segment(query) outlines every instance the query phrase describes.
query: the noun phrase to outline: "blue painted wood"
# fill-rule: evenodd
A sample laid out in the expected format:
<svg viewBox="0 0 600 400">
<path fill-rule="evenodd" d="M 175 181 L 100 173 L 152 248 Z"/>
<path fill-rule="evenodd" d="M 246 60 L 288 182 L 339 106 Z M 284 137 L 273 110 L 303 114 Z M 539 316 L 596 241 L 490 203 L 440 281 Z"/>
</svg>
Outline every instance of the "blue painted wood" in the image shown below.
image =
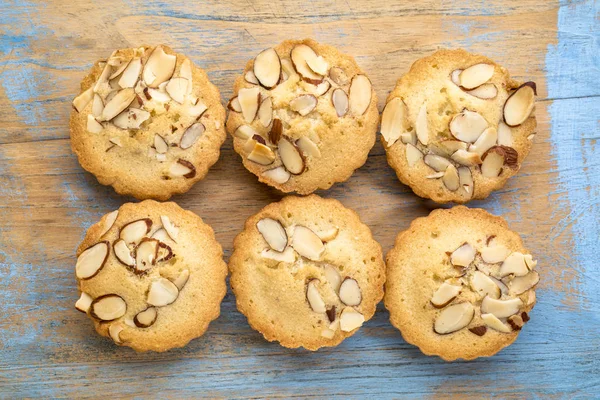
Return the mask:
<svg viewBox="0 0 600 400">
<path fill-rule="evenodd" d="M 556 3 L 524 0 L 513 2 L 483 0 L 391 3 L 273 1 L 190 4 L 133 0 L 111 7 L 74 1 L 67 6 L 54 3 L 0 0 L 0 398 L 52 397 L 250 397 L 407 398 L 440 397 L 479 398 L 596 398 L 600 382 L 600 281 L 596 254 L 600 238 L 600 167 L 596 140 L 600 138 L 599 3 L 590 0 Z M 231 83 L 250 54 L 286 36 L 310 35 L 351 52 L 368 71 L 382 99 L 413 60 L 440 46 L 461 46 L 496 58 L 519 77 L 533 77 L 541 87 L 538 114 L 540 125 L 535 147 L 519 175 L 489 199 L 472 204 L 504 216 L 538 257 L 544 273 L 532 319 L 514 344 L 492 358 L 449 364 L 407 345 L 388 321 L 388 315 L 381 305 L 373 320 L 338 347 L 313 353 L 286 349 L 264 341 L 236 310 L 231 292 L 223 301 L 222 316 L 211 325 L 206 335 L 184 348 L 161 354 L 139 354 L 98 337 L 84 317 L 72 308 L 77 294 L 73 271 L 75 248 L 90 225 L 126 200 L 81 171 L 68 146 L 69 104 L 81 76 L 94 60 L 108 54 L 114 47 L 151 39 L 153 34 L 191 55 L 221 88 L 224 98 L 231 94 Z M 324 193 L 357 210 L 387 251 L 397 232 L 407 227 L 413 218 L 427 214 L 434 204 L 415 198 L 386 165 L 384 151 L 378 143 L 365 166 L 348 181 Z M 215 229 L 228 257 L 232 240 L 246 217 L 282 196 L 257 183 L 243 168 L 227 141 L 220 161 L 204 180 L 187 194 L 173 199 L 204 217 Z M 234 205 L 240 215 L 230 215 Z"/>
</svg>

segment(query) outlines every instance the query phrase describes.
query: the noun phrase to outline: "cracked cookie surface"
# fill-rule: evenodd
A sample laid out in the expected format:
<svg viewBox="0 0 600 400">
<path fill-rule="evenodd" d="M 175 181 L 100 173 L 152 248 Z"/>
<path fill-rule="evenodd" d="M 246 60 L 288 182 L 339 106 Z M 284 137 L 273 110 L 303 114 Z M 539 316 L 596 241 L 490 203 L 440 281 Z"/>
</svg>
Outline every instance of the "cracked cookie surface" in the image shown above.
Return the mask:
<svg viewBox="0 0 600 400">
<path fill-rule="evenodd" d="M 335 48 L 308 39 L 285 41 L 275 47 L 264 50 L 248 63 L 242 76 L 237 78 L 234 87 L 234 95 L 228 104 L 229 112 L 226 129 L 233 137 L 234 149 L 241 156 L 244 166 L 263 182 L 284 192 L 311 193 L 318 189 L 327 189 L 335 183 L 347 180 L 355 170 L 364 164 L 370 150 L 374 144 L 378 121 L 377 98 L 370 81 L 351 56 L 343 55 Z"/>
<path fill-rule="evenodd" d="M 269 341 L 278 341 L 282 346 L 291 348 L 302 347 L 313 351 L 325 346 L 335 346 L 356 332 L 362 324 L 373 316 L 377 304 L 383 296 L 383 284 L 385 280 L 385 269 L 380 245 L 373 239 L 370 229 L 360 221 L 357 213 L 346 208 L 338 201 L 312 195 L 307 197 L 290 196 L 269 205 L 246 221 L 245 228 L 234 240 L 234 251 L 230 259 L 231 286 L 236 298 L 237 308 L 248 318 L 249 324 Z"/>
<path fill-rule="evenodd" d="M 486 57 L 469 53 L 463 50 L 441 50 L 415 62 L 407 73 L 399 79 L 393 91 L 389 94 L 381 119 L 381 140 L 386 150 L 388 162 L 396 172 L 400 181 L 410 186 L 416 195 L 442 203 L 450 202 L 465 203 L 473 199 L 484 199 L 492 192 L 504 186 L 507 180 L 518 172 L 523 161 L 530 151 L 536 128 L 535 107 L 536 86 L 534 82 L 521 83 L 512 79 L 507 70 Z"/>
<path fill-rule="evenodd" d="M 515 341 L 521 329 L 527 321 L 536 301 L 535 287 L 540 280 L 536 262 L 524 247 L 520 236 L 509 229 L 505 220 L 480 209 L 469 209 L 463 206 L 458 206 L 451 209 L 435 209 L 429 216 L 414 220 L 408 230 L 398 234 L 394 248 L 386 255 L 387 273 L 385 304 L 390 313 L 391 323 L 399 330 L 406 341 L 417 346 L 427 355 L 437 355 L 449 362 L 460 358 L 469 360 L 483 356 L 491 356 Z"/>
<path fill-rule="evenodd" d="M 203 334 L 211 321 L 219 316 L 221 302 L 226 292 L 225 278 L 227 274 L 227 268 L 222 258 L 222 249 L 216 240 L 212 229 L 193 213 L 182 209 L 174 203 L 160 203 L 150 200 L 139 203 L 126 203 L 117 210 L 105 215 L 98 223 L 91 226 L 77 252 L 76 275 L 80 297 L 76 304 L 77 309 L 87 314 L 93 322 L 97 332 L 112 339 L 116 344 L 130 347 L 138 351 L 165 351 L 172 348 L 185 346 L 189 341 Z"/>
<path fill-rule="evenodd" d="M 225 108 L 221 105 L 219 91 L 209 80 L 205 72 L 193 64 L 190 59 L 165 46 L 145 47 L 117 50 L 106 60 L 98 61 L 81 84 L 81 93 L 75 98 L 70 120 L 71 144 L 83 168 L 95 175 L 101 184 L 113 186 L 118 193 L 145 199 L 168 200 L 173 194 L 184 193 L 205 176 L 209 169 L 219 158 L 221 144 L 225 139 Z"/>
</svg>

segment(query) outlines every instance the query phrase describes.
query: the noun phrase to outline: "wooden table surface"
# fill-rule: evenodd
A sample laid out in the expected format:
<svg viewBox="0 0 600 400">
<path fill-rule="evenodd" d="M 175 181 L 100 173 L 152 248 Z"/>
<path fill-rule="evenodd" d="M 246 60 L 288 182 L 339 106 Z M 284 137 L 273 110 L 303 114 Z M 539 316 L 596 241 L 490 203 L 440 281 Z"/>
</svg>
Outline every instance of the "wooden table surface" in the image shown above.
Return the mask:
<svg viewBox="0 0 600 400">
<path fill-rule="evenodd" d="M 600 94 L 600 1 L 475 0 L 367 1 L 354 0 L 310 1 L 265 0 L 192 2 L 141 0 L 85 2 L 81 0 L 61 1 L 0 0 L 0 398 L 42 397 L 133 397 L 144 398 L 237 397 L 416 398 L 442 397 L 473 398 L 496 396 L 506 398 L 598 398 L 600 386 L 600 282 L 598 260 L 600 229 Z M 138 354 L 96 335 L 89 320 L 73 308 L 78 293 L 74 276 L 75 250 L 87 228 L 104 214 L 129 201 L 84 172 L 70 150 L 68 122 L 72 100 L 91 64 L 117 48 L 164 43 L 190 56 L 221 90 L 223 102 L 231 96 L 233 82 L 249 58 L 267 47 L 289 38 L 312 37 L 355 56 L 378 90 L 380 111 L 388 92 L 413 61 L 442 47 L 460 47 L 492 57 L 519 78 L 538 82 L 538 136 L 521 172 L 487 200 L 470 203 L 506 218 L 538 260 L 542 277 L 532 318 L 515 343 L 492 358 L 453 363 L 422 355 L 418 349 L 404 342 L 381 303 L 374 318 L 339 347 L 312 352 L 286 349 L 263 340 L 236 309 L 231 291 L 223 301 L 221 318 L 212 323 L 207 333 L 184 348 L 160 354 Z M 319 194 L 338 199 L 358 212 L 387 253 L 396 237 L 415 217 L 427 215 L 436 205 L 418 198 L 397 180 L 378 141 L 365 165 L 346 182 Z M 173 200 L 202 216 L 214 229 L 228 259 L 234 238 L 247 217 L 283 195 L 261 184 L 243 167 L 228 138 L 219 161 L 204 180 Z"/>
</svg>

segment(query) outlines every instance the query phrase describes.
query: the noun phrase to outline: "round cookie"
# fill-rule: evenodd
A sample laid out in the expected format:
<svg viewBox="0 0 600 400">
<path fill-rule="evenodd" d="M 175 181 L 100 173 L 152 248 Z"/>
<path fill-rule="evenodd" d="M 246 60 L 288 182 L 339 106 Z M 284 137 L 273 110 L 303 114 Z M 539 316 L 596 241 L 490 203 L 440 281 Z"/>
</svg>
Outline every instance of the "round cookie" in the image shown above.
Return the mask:
<svg viewBox="0 0 600 400">
<path fill-rule="evenodd" d="M 387 273 L 385 305 L 389 311 L 392 324 L 399 330 L 406 341 L 419 347 L 424 354 L 438 356 L 449 362 L 460 358 L 468 360 L 483 356 L 491 356 L 515 341 L 521 328 L 529 319 L 529 314 L 536 302 L 534 286 L 539 282 L 539 275 L 535 269 L 537 262 L 528 254 L 518 234 L 509 230 L 506 221 L 481 209 L 470 209 L 463 206 L 458 206 L 451 209 L 435 209 L 429 216 L 414 220 L 409 229 L 399 234 L 394 247 L 387 255 Z"/>
<path fill-rule="evenodd" d="M 117 50 L 106 60 L 97 61 L 81 85 L 81 93 L 75 98 L 70 120 L 71 144 L 83 168 L 95 175 L 101 184 L 113 186 L 117 193 L 143 199 L 167 200 L 174 194 L 187 192 L 195 182 L 204 178 L 210 168 L 219 158 L 220 148 L 226 137 L 224 128 L 225 110 L 221 104 L 219 91 L 209 80 L 205 72 L 193 64 L 191 60 L 165 46 L 145 47 Z"/>
<path fill-rule="evenodd" d="M 484 199 L 493 191 L 502 187 L 510 177 L 516 174 L 530 150 L 536 127 L 534 108 L 536 86 L 534 82 L 521 83 L 512 79 L 507 70 L 486 57 L 469 53 L 463 50 L 441 50 L 415 62 L 408 73 L 399 79 L 395 88 L 389 95 L 382 116 L 381 124 L 382 142 L 386 150 L 388 162 L 395 170 L 400 181 L 410 186 L 417 195 L 441 203 L 451 202 L 465 203 L 472 199 Z"/>
<path fill-rule="evenodd" d="M 235 295 L 238 309 L 248 318 L 249 324 L 269 341 L 278 341 L 282 346 L 290 348 L 302 347 L 313 351 L 325 346 L 335 346 L 356 332 L 362 324 L 373 316 L 378 302 L 382 299 L 385 269 L 380 245 L 373 239 L 370 229 L 360 221 L 358 215 L 336 200 L 325 199 L 312 195 L 307 197 L 287 197 L 279 202 L 270 204 L 246 221 L 245 228 L 234 240 L 234 250 L 229 262 L 230 284 Z"/>
<path fill-rule="evenodd" d="M 347 180 L 355 170 L 363 165 L 375 141 L 378 122 L 377 98 L 370 81 L 352 58 L 327 45 L 320 44 L 310 39 L 300 40 L 287 40 L 276 46 L 263 51 L 247 63 L 244 74 L 236 79 L 233 97 L 227 106 L 230 110 L 227 122 L 227 130 L 233 137 L 234 149 L 242 157 L 243 165 L 263 182 L 284 192 L 311 193 L 318 189 L 327 189 L 335 183 Z"/>
<path fill-rule="evenodd" d="M 89 229 L 77 252 L 76 274 L 80 296 L 75 307 L 89 316 L 99 334 L 111 338 L 116 344 L 130 347 L 138 351 L 165 351 L 173 348 L 185 346 L 189 341 L 202 335 L 208 327 L 209 323 L 219 316 L 221 302 L 226 292 L 227 267 L 222 258 L 222 248 L 216 240 L 212 229 L 193 213 L 182 209 L 174 202 L 162 203 L 149 200 L 139 203 L 126 203 L 117 210 L 106 215 Z"/>
</svg>

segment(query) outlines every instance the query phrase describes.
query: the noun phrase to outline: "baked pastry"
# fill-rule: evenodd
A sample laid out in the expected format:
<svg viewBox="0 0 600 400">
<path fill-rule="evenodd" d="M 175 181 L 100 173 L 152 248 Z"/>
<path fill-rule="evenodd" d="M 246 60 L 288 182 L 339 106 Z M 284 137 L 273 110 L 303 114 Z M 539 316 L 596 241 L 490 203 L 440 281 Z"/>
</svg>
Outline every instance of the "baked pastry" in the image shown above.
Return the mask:
<svg viewBox="0 0 600 400">
<path fill-rule="evenodd" d="M 193 64 L 191 60 L 165 46 L 145 47 L 117 50 L 106 60 L 98 61 L 80 85 L 82 91 L 74 100 L 70 123 L 72 148 L 84 169 L 95 175 L 101 184 L 113 186 L 117 193 L 134 196 L 139 199 L 152 199 L 165 200 L 174 194 L 186 192 L 196 182 L 204 178 L 210 167 L 218 160 L 221 146 L 226 136 L 224 128 L 225 110 L 221 104 L 219 91 L 209 80 L 205 72 Z"/>
<path fill-rule="evenodd" d="M 465 203 L 472 199 L 484 199 L 493 191 L 502 187 L 510 177 L 516 174 L 530 150 L 536 127 L 536 120 L 534 110 L 536 87 L 534 82 L 521 83 L 512 79 L 507 70 L 486 57 L 469 53 L 463 50 L 441 50 L 415 62 L 408 73 L 399 79 L 395 88 L 388 96 L 381 122 L 382 141 L 386 150 L 388 162 L 395 170 L 400 181 L 410 186 L 417 195 L 441 203 L 451 202 Z"/>
<path fill-rule="evenodd" d="M 234 87 L 234 97 L 230 100 L 227 130 L 233 137 L 234 149 L 241 156 L 244 166 L 263 182 L 284 192 L 296 192 L 300 194 L 309 194 L 318 189 L 327 189 L 335 183 L 347 180 L 355 170 L 364 164 L 375 141 L 378 122 L 377 98 L 370 81 L 353 59 L 330 46 L 307 40 L 287 40 L 276 46 L 263 51 L 247 63 L 243 75 L 237 78 Z"/>
<path fill-rule="evenodd" d="M 357 213 L 346 208 L 338 201 L 312 195 L 308 197 L 287 197 L 279 202 L 270 204 L 246 221 L 245 228 L 234 240 L 234 250 L 229 262 L 230 282 L 238 308 L 248 319 L 250 325 L 270 341 L 278 341 L 282 346 L 292 348 L 303 347 L 309 350 L 316 350 L 324 346 L 335 346 L 356 332 L 362 324 L 373 316 L 378 302 L 382 299 L 385 269 L 380 245 L 373 239 L 370 229 L 360 221 Z"/>
<path fill-rule="evenodd" d="M 196 215 L 182 209 L 174 203 L 161 203 L 148 200 L 140 203 L 126 203 L 117 210 L 106 215 L 89 229 L 77 252 L 76 274 L 80 296 L 75 307 L 89 316 L 100 335 L 110 337 L 116 344 L 130 347 L 138 351 L 163 351 L 182 346 L 205 332 L 210 322 L 219 316 L 221 302 L 226 292 L 227 267 L 222 258 L 222 250 L 214 235 L 213 230 Z"/>
<path fill-rule="evenodd" d="M 406 341 L 417 346 L 427 355 L 436 355 L 450 362 L 460 358 L 468 360 L 483 356 L 491 356 L 515 341 L 536 302 L 535 287 L 539 280 L 535 261 L 525 248 L 518 234 L 509 230 L 506 221 L 481 209 L 470 209 L 463 206 L 458 206 L 451 209 L 436 209 L 428 216 L 414 220 L 409 229 L 399 234 L 394 247 L 387 255 L 387 273 L 385 305 L 389 311 L 392 324 L 399 330 Z"/>
</svg>

